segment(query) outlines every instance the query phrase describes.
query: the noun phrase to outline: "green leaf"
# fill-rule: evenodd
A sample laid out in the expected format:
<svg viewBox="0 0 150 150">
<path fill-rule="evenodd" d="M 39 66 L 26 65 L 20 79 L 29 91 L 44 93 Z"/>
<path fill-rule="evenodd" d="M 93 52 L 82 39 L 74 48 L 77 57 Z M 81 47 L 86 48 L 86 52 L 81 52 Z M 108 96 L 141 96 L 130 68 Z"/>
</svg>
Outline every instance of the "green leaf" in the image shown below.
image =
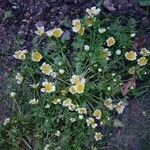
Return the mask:
<svg viewBox="0 0 150 150">
<path fill-rule="evenodd" d="M 11 11 L 5 11 L 4 15 L 3 20 L 4 21 L 12 17 Z"/>
<path fill-rule="evenodd" d="M 150 6 L 150 0 L 138 0 L 140 5 L 143 6 Z"/>
</svg>

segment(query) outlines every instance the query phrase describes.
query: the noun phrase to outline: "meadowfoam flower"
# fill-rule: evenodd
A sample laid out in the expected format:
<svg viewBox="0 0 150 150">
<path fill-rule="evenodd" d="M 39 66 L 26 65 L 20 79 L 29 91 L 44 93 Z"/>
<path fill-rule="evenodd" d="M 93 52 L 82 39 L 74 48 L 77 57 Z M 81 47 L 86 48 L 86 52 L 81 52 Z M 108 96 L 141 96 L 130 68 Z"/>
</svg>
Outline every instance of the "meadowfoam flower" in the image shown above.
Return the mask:
<svg viewBox="0 0 150 150">
<path fill-rule="evenodd" d="M 97 150 L 97 148 L 93 146 L 92 145 L 91 150 Z"/>
<path fill-rule="evenodd" d="M 85 30 L 84 26 L 83 28 L 82 26 L 78 32 L 78 35 L 79 33 L 82 37 L 84 34 Z"/>
<path fill-rule="evenodd" d="M 86 11 L 91 18 L 95 17 L 95 16 L 99 15 L 100 11 L 101 11 L 100 8 L 96 8 L 95 6 L 93 7 L 89 8 L 91 9 L 87 8 Z"/>
<path fill-rule="evenodd" d="M 44 62 L 40 68 L 41 69 L 43 74 L 50 75 L 53 71 L 52 67 L 48 64 L 47 64 Z"/>
<path fill-rule="evenodd" d="M 143 66 L 147 64 L 148 59 L 145 58 L 147 57 L 142 57 L 137 60 L 139 66 Z"/>
<path fill-rule="evenodd" d="M 79 119 L 81 120 L 85 117 L 83 115 L 79 115 Z"/>
<path fill-rule="evenodd" d="M 85 20 L 85 24 L 89 27 L 90 27 L 94 24 L 95 20 L 94 18 L 87 17 Z"/>
<path fill-rule="evenodd" d="M 76 75 L 73 75 L 71 79 L 70 80 L 71 84 L 74 84 L 72 85 L 77 84 L 80 82 L 80 76 Z"/>
<path fill-rule="evenodd" d="M 76 19 L 72 21 L 73 28 L 72 26 L 72 28 L 73 32 L 77 32 L 75 33 L 79 32 L 79 31 L 81 27 L 81 23 L 79 19 Z"/>
<path fill-rule="evenodd" d="M 11 92 L 10 95 L 10 97 L 14 98 L 16 96 L 16 92 Z"/>
<path fill-rule="evenodd" d="M 96 141 L 97 141 L 101 140 L 103 135 L 99 132 L 96 132 L 94 137 Z"/>
<path fill-rule="evenodd" d="M 115 39 L 113 37 L 109 37 L 106 41 L 108 47 L 110 47 L 114 45 L 115 43 Z"/>
<path fill-rule="evenodd" d="M 64 33 L 63 32 L 61 28 L 54 28 L 52 31 L 53 34 L 52 35 L 56 38 L 62 37 L 60 36 Z"/>
<path fill-rule="evenodd" d="M 33 89 L 37 89 L 39 85 L 39 83 L 35 84 L 30 84 L 30 88 L 31 86 Z"/>
<path fill-rule="evenodd" d="M 76 92 L 77 94 L 76 88 L 75 90 L 74 86 L 72 86 L 69 88 L 69 92 L 74 95 Z"/>
<path fill-rule="evenodd" d="M 46 33 L 45 32 L 44 26 L 39 26 L 41 27 L 37 27 L 37 31 L 35 31 L 36 34 L 40 36 L 42 36 Z"/>
<path fill-rule="evenodd" d="M 99 67 L 98 72 L 102 72 L 102 69 L 100 68 Z"/>
<path fill-rule="evenodd" d="M 110 60 L 110 58 L 109 58 L 111 55 L 111 51 L 108 50 L 108 48 L 104 48 L 106 49 L 103 49 L 103 53 L 104 57 L 106 60 Z"/>
<path fill-rule="evenodd" d="M 118 113 L 119 114 L 121 114 L 125 108 L 125 106 L 123 102 L 124 101 L 121 101 L 115 105 L 114 106 L 114 107 Z"/>
<path fill-rule="evenodd" d="M 46 104 L 44 108 L 48 109 L 49 107 L 50 109 L 50 105 L 48 104 Z"/>
<path fill-rule="evenodd" d="M 84 45 L 84 49 L 85 51 L 89 51 L 90 48 L 89 45 Z"/>
<path fill-rule="evenodd" d="M 29 104 L 33 105 L 37 105 L 39 102 L 39 100 L 37 99 L 33 99 L 29 101 Z"/>
<path fill-rule="evenodd" d="M 96 118 L 97 119 L 99 120 L 101 118 L 102 112 L 100 110 L 96 109 L 93 114 Z"/>
<path fill-rule="evenodd" d="M 109 92 L 111 89 L 110 85 L 107 89 Z"/>
<path fill-rule="evenodd" d="M 91 128 L 96 128 L 97 127 L 97 123 L 96 125 L 94 118 L 90 117 L 87 119 L 86 118 L 87 125 L 93 127 Z"/>
<path fill-rule="evenodd" d="M 130 34 L 130 37 L 134 38 L 136 35 L 137 34 L 134 33 Z"/>
<path fill-rule="evenodd" d="M 137 59 L 137 53 L 133 51 L 129 51 L 131 52 L 126 52 L 125 55 L 126 59 L 130 61 L 133 61 Z"/>
<path fill-rule="evenodd" d="M 19 50 L 14 52 L 16 53 L 12 56 L 15 58 L 21 60 L 25 60 L 26 56 L 26 53 L 29 51 L 25 50 Z"/>
<path fill-rule="evenodd" d="M 76 119 L 74 118 L 70 118 L 70 120 L 72 123 L 76 121 Z"/>
<path fill-rule="evenodd" d="M 87 114 L 87 109 L 85 108 L 77 108 L 77 112 L 82 115 L 85 114 Z"/>
<path fill-rule="evenodd" d="M 52 78 L 56 78 L 57 77 L 57 73 L 55 72 L 51 72 L 51 74 L 50 74 Z"/>
<path fill-rule="evenodd" d="M 62 96 L 66 96 L 67 94 L 67 90 L 61 90 L 61 92 Z"/>
<path fill-rule="evenodd" d="M 42 83 L 43 88 L 40 90 L 43 92 L 49 93 L 54 92 L 56 88 L 55 87 L 53 83 L 46 81 Z"/>
<path fill-rule="evenodd" d="M 59 74 L 62 74 L 60 75 L 64 74 L 65 70 L 64 72 L 64 69 L 59 69 Z"/>
<path fill-rule="evenodd" d="M 140 54 L 146 57 L 146 56 L 150 56 L 150 51 L 145 48 L 142 48 L 140 52 Z"/>
<path fill-rule="evenodd" d="M 102 34 L 106 32 L 106 29 L 104 28 L 100 28 L 99 27 L 98 32 Z"/>
<path fill-rule="evenodd" d="M 85 86 L 85 84 L 83 83 L 79 83 L 74 86 L 75 91 L 79 94 L 84 92 Z"/>
<path fill-rule="evenodd" d="M 58 129 L 55 133 L 55 136 L 60 137 L 61 133 Z"/>
<path fill-rule="evenodd" d="M 117 49 L 119 50 L 116 50 L 115 54 L 116 52 L 116 55 L 121 55 L 122 51 L 121 53 L 121 50 Z"/>
<path fill-rule="evenodd" d="M 74 111 L 76 108 L 76 106 L 72 103 L 70 103 L 68 107 L 68 108 L 70 111 Z"/>
<path fill-rule="evenodd" d="M 24 78 L 20 73 L 17 73 L 15 79 L 16 79 L 18 84 L 21 84 Z"/>
<path fill-rule="evenodd" d="M 3 123 L 4 126 L 8 125 L 10 123 L 11 119 L 10 118 L 6 118 Z"/>
<path fill-rule="evenodd" d="M 134 73 L 135 75 L 135 67 L 133 67 L 129 69 L 128 72 L 128 73 L 133 75 Z"/>
<path fill-rule="evenodd" d="M 69 98 L 65 100 L 64 100 L 62 104 L 63 106 L 67 107 L 72 104 L 72 100 Z"/>
<path fill-rule="evenodd" d="M 48 30 L 47 32 L 46 30 L 46 34 L 48 37 L 52 37 L 53 35 L 53 30 Z"/>
<path fill-rule="evenodd" d="M 111 98 L 107 98 L 104 103 L 105 106 L 111 110 L 113 110 L 112 98 L 111 100 Z"/>
<path fill-rule="evenodd" d="M 50 146 L 49 144 L 46 144 L 43 150 L 49 150 Z"/>
<path fill-rule="evenodd" d="M 38 62 L 42 59 L 42 55 L 37 51 L 35 52 L 33 52 L 31 57 L 33 57 L 31 59 L 36 62 Z"/>
<path fill-rule="evenodd" d="M 61 99 L 57 98 L 56 98 L 51 102 L 56 105 L 58 104 L 61 104 Z"/>
</svg>

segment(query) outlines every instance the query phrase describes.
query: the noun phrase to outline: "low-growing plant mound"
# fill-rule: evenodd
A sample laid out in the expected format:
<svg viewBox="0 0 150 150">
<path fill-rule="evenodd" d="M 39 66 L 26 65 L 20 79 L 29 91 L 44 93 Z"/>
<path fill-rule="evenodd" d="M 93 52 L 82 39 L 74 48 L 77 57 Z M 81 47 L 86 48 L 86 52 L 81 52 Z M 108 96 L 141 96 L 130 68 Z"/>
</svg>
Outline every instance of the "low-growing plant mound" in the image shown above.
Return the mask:
<svg viewBox="0 0 150 150">
<path fill-rule="evenodd" d="M 150 81 L 148 77 L 150 64 L 149 60 L 150 52 L 145 48 L 135 49 L 133 45 L 133 40 L 136 35 L 135 29 L 136 25 L 133 19 L 117 18 L 113 18 L 104 14 L 99 8 L 93 7 L 86 10 L 87 14 L 82 20 L 76 19 L 67 27 L 71 32 L 71 39 L 68 38 L 68 32 L 59 27 L 46 31 L 44 26 L 37 26 L 36 36 L 33 40 L 33 44 L 32 51 L 24 50 L 17 50 L 14 55 L 16 59 L 21 60 L 21 64 L 13 74 L 8 87 L 11 96 L 16 107 L 15 111 L 11 119 L 7 118 L 1 127 L 0 144 L 3 149 L 10 149 L 8 148 L 19 149 L 22 147 L 25 149 L 42 149 L 46 150 L 50 149 L 75 150 L 100 149 L 105 146 L 111 137 L 111 133 L 113 126 L 121 126 L 121 123 L 115 119 L 118 114 L 122 114 L 128 104 L 128 100 L 137 98 L 148 91 Z"/>
</svg>

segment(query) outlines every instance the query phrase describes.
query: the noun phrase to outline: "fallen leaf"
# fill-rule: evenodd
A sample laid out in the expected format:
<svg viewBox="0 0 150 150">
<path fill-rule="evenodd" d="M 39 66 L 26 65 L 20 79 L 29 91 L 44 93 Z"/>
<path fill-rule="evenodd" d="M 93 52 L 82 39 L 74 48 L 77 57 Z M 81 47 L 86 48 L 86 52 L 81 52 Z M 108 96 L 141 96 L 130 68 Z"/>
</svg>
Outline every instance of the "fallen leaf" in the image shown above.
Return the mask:
<svg viewBox="0 0 150 150">
<path fill-rule="evenodd" d="M 135 80 L 135 78 L 133 77 L 131 78 L 130 78 L 128 82 L 124 83 L 121 87 L 121 91 L 124 96 L 129 92 L 129 88 L 133 87 L 134 89 L 136 85 Z"/>
</svg>

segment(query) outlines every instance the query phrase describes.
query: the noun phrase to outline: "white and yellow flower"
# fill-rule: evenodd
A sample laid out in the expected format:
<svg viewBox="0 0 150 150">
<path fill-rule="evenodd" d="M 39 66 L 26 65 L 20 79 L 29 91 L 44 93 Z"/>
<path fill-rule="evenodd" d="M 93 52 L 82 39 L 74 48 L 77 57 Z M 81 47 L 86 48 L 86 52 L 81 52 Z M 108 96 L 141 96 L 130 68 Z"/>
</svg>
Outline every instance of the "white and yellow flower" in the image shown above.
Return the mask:
<svg viewBox="0 0 150 150">
<path fill-rule="evenodd" d="M 89 45 L 84 45 L 84 49 L 85 51 L 89 51 L 90 48 Z"/>
<path fill-rule="evenodd" d="M 60 28 L 54 28 L 54 29 L 47 31 L 46 34 L 48 37 L 52 37 L 52 36 L 56 38 L 58 38 L 62 36 L 63 32 L 64 31 Z"/>
<path fill-rule="evenodd" d="M 85 86 L 85 84 L 80 82 L 81 83 L 76 84 L 74 87 L 75 91 L 79 94 L 84 92 Z"/>
<path fill-rule="evenodd" d="M 115 40 L 113 37 L 109 37 L 106 41 L 108 47 L 110 47 L 114 45 L 116 41 Z"/>
<path fill-rule="evenodd" d="M 94 118 L 90 117 L 87 119 L 86 120 L 87 125 L 93 127 L 91 128 L 96 128 L 97 126 L 97 122 L 96 124 Z"/>
<path fill-rule="evenodd" d="M 68 99 L 64 100 L 62 104 L 63 106 L 68 107 L 70 107 L 68 106 L 72 104 L 72 101 L 69 97 Z"/>
<path fill-rule="evenodd" d="M 142 48 L 140 52 L 140 54 L 146 57 L 146 56 L 150 56 L 150 51 L 145 48 Z"/>
<path fill-rule="evenodd" d="M 4 126 L 8 125 L 10 123 L 11 119 L 10 118 L 6 118 L 3 123 Z"/>
<path fill-rule="evenodd" d="M 57 98 L 56 98 L 51 102 L 56 105 L 58 104 L 61 104 L 61 99 Z"/>
<path fill-rule="evenodd" d="M 59 69 L 59 74 L 62 74 L 60 75 L 64 74 L 65 70 L 64 72 L 64 69 Z"/>
<path fill-rule="evenodd" d="M 131 67 L 128 71 L 128 73 L 133 75 L 134 73 L 135 75 L 135 67 Z"/>
<path fill-rule="evenodd" d="M 35 84 L 30 84 L 30 88 L 31 86 L 33 89 L 37 89 L 39 85 L 39 83 Z"/>
<path fill-rule="evenodd" d="M 72 103 L 70 103 L 68 107 L 68 108 L 70 111 L 74 111 L 76 109 L 76 105 Z"/>
<path fill-rule="evenodd" d="M 106 49 L 103 49 L 103 53 L 104 57 L 106 60 L 110 60 L 110 58 L 109 58 L 112 54 L 111 55 L 111 50 L 110 52 L 108 48 L 104 48 Z"/>
<path fill-rule="evenodd" d="M 26 56 L 26 53 L 29 51 L 25 50 L 19 50 L 14 52 L 16 53 L 12 56 L 15 58 L 21 60 L 25 60 Z"/>
<path fill-rule="evenodd" d="M 79 19 L 76 19 L 72 21 L 73 28 L 72 26 L 72 28 L 73 32 L 77 32 L 75 33 L 79 32 L 79 31 L 81 27 L 81 23 Z"/>
<path fill-rule="evenodd" d="M 33 105 L 37 105 L 39 102 L 39 100 L 37 99 L 33 99 L 29 101 L 29 104 Z"/>
<path fill-rule="evenodd" d="M 40 90 L 43 92 L 50 93 L 55 91 L 56 89 L 54 84 L 50 82 L 46 81 L 42 83 L 43 88 Z"/>
<path fill-rule="evenodd" d="M 41 69 L 43 74 L 50 75 L 53 71 L 52 67 L 48 64 L 47 64 L 44 62 L 40 68 Z"/>
<path fill-rule="evenodd" d="M 99 120 L 101 118 L 102 114 L 102 112 L 100 110 L 96 109 L 93 114 L 96 118 L 97 119 Z"/>
<path fill-rule="evenodd" d="M 95 6 L 93 7 L 89 8 L 91 9 L 87 8 L 86 11 L 91 18 L 95 17 L 95 16 L 99 15 L 100 11 L 101 11 L 100 8 L 96 8 Z"/>
<path fill-rule="evenodd" d="M 77 108 L 77 112 L 82 115 L 85 114 L 87 114 L 87 109 L 85 108 Z"/>
<path fill-rule="evenodd" d="M 143 66 L 147 64 L 148 60 L 146 57 L 142 57 L 138 59 L 137 60 L 139 66 Z"/>
<path fill-rule="evenodd" d="M 100 28 L 99 27 L 98 32 L 102 34 L 106 32 L 106 28 Z"/>
<path fill-rule="evenodd" d="M 55 133 L 55 136 L 60 137 L 61 133 L 58 129 Z"/>
<path fill-rule="evenodd" d="M 130 61 L 133 61 L 137 59 L 137 53 L 133 51 L 129 51 L 131 52 L 126 52 L 125 55 L 126 59 Z"/>
<path fill-rule="evenodd" d="M 112 98 L 111 100 L 111 98 L 107 98 L 104 103 L 105 106 L 111 110 L 113 110 Z"/>
<path fill-rule="evenodd" d="M 73 28 L 72 26 L 73 33 L 74 32 L 80 34 L 82 36 L 84 33 L 85 29 L 84 26 L 83 28 L 79 19 L 76 19 L 72 21 Z"/>
<path fill-rule="evenodd" d="M 69 88 L 69 92 L 74 95 L 76 92 L 77 94 L 76 88 L 75 90 L 74 86 L 72 86 Z"/>
<path fill-rule="evenodd" d="M 41 27 L 37 27 L 37 31 L 35 31 L 36 34 L 40 36 L 42 36 L 46 33 L 45 32 L 44 26 L 39 26 Z"/>
<path fill-rule="evenodd" d="M 21 84 L 24 78 L 20 73 L 17 73 L 15 79 L 16 79 L 18 84 Z"/>
<path fill-rule="evenodd" d="M 42 59 L 42 55 L 37 51 L 35 52 L 33 52 L 31 57 L 33 57 L 31 59 L 36 62 L 38 62 Z"/>
<path fill-rule="evenodd" d="M 10 97 L 14 98 L 16 96 L 16 92 L 11 92 L 10 95 Z"/>
<path fill-rule="evenodd" d="M 85 24 L 89 27 L 90 27 L 94 24 L 95 20 L 95 18 L 87 17 L 85 20 Z"/>
<path fill-rule="evenodd" d="M 114 107 L 118 113 L 119 114 L 120 114 L 124 111 L 125 107 L 124 103 L 121 101 L 115 105 L 114 106 Z"/>
<path fill-rule="evenodd" d="M 71 79 L 70 80 L 71 84 L 74 84 L 72 85 L 77 84 L 80 82 L 80 76 L 76 75 L 73 75 Z"/>
<path fill-rule="evenodd" d="M 70 120 L 72 123 L 76 121 L 76 119 L 74 118 L 70 118 Z"/>
<path fill-rule="evenodd" d="M 102 139 L 103 134 L 102 134 L 99 132 L 100 133 L 96 132 L 94 137 L 96 141 L 98 141 Z"/>
</svg>

